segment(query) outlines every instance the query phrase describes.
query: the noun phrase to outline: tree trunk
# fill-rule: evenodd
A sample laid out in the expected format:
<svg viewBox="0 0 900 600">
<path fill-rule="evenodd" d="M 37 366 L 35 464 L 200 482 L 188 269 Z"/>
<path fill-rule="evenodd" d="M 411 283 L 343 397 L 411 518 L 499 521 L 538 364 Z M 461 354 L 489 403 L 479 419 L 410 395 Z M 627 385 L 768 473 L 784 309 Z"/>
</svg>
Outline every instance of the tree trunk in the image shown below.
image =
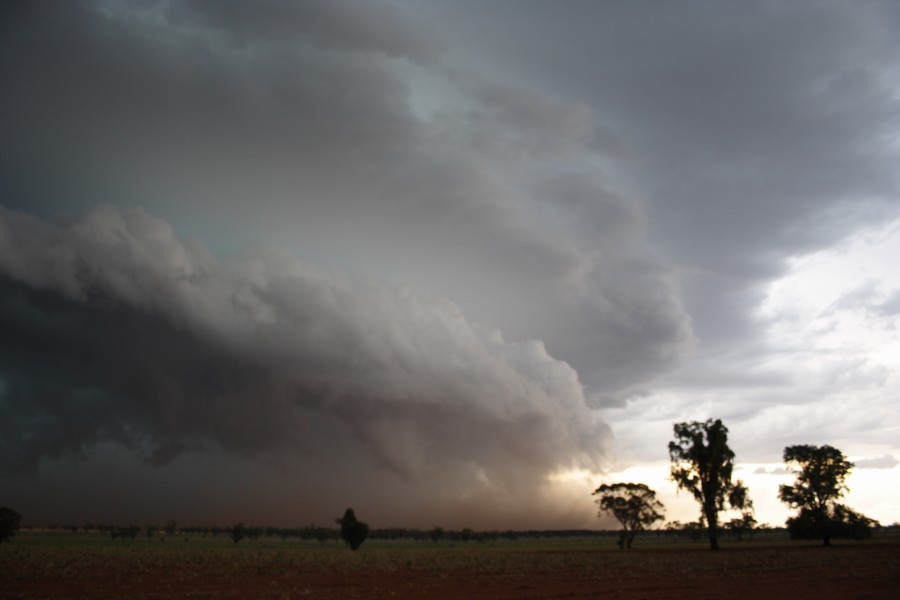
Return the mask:
<svg viewBox="0 0 900 600">
<path fill-rule="evenodd" d="M 714 506 L 706 506 L 704 511 L 706 516 L 708 531 L 708 536 L 711 550 L 719 550 L 718 533 L 717 512 Z"/>
</svg>

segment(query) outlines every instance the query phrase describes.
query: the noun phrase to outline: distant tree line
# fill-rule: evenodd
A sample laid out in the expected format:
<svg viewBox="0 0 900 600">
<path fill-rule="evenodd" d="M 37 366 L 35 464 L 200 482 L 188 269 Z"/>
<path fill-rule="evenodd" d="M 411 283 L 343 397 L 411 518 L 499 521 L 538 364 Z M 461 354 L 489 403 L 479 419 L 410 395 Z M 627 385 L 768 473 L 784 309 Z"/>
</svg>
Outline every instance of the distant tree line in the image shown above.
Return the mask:
<svg viewBox="0 0 900 600">
<path fill-rule="evenodd" d="M 409 528 L 401 527 L 371 528 L 366 540 L 397 541 L 412 541 L 425 544 L 488 543 L 529 539 L 600 538 L 616 537 L 619 532 L 593 529 L 531 530 L 476 530 L 471 528 L 451 529 L 436 526 L 430 529 Z M 221 537 L 233 539 L 234 529 L 243 534 L 242 540 L 252 541 L 261 538 L 268 539 L 314 541 L 321 543 L 341 541 L 341 532 L 340 528 L 311 525 L 303 527 L 247 526 L 242 523 L 237 523 L 231 526 L 178 526 L 177 530 L 167 531 L 163 528 L 150 525 L 137 529 L 134 537 L 117 534 L 115 538 L 129 540 L 144 537 L 152 539 L 180 536 L 188 538 Z M 133 526 L 121 526 L 87 523 L 81 526 L 53 524 L 39 529 L 52 531 L 81 532 L 96 532 L 112 537 L 113 531 L 130 531 Z M 27 525 L 22 529 L 33 530 L 38 528 Z"/>
</svg>

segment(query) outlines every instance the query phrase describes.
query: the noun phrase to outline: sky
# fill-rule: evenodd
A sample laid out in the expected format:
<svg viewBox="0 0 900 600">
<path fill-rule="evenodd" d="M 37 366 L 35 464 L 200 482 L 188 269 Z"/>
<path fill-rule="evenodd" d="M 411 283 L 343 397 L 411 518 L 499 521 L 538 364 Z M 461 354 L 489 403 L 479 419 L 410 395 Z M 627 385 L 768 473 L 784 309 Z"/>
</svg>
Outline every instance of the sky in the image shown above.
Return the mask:
<svg viewBox="0 0 900 600">
<path fill-rule="evenodd" d="M 847 504 L 887 524 L 900 521 L 900 8 L 885 1 L 744 1 L 282 0 L 76 0 L 2 3 L 0 23 L 0 503 L 18 509 L 26 523 L 329 524 L 349 506 L 372 526 L 560 529 L 615 526 L 598 515 L 590 493 L 603 482 L 640 481 L 656 489 L 670 520 L 695 521 L 699 506 L 667 480 L 673 423 L 722 418 L 760 522 L 781 525 L 790 512 L 776 497 L 779 484 L 793 481 L 780 459 L 788 444 L 832 444 L 855 462 Z"/>
</svg>

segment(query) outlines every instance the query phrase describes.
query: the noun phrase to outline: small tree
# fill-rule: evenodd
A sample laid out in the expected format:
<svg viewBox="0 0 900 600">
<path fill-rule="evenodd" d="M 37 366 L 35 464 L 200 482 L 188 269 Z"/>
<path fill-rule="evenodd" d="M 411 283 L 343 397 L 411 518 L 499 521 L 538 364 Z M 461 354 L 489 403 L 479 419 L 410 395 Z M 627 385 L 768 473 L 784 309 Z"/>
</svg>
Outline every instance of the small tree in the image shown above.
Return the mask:
<svg viewBox="0 0 900 600">
<path fill-rule="evenodd" d="M 20 529 L 21 515 L 15 511 L 7 507 L 0 507 L 0 543 L 6 542 Z"/>
<path fill-rule="evenodd" d="M 706 524 L 711 550 L 718 550 L 718 512 L 728 506 L 735 509 L 745 508 L 748 504 L 747 489 L 741 481 L 732 482 L 734 453 L 727 444 L 728 430 L 721 421 L 712 419 L 702 422 L 674 423 L 675 441 L 669 443 L 669 451 L 672 464 L 670 472 L 672 480 L 682 489 L 689 491 L 701 505 L 701 514 Z"/>
<path fill-rule="evenodd" d="M 428 532 L 428 536 L 433 543 L 437 543 L 444 535 L 444 528 L 436 526 Z"/>
<path fill-rule="evenodd" d="M 725 527 L 730 533 L 736 537 L 739 542 L 742 541 L 744 535 L 752 532 L 756 529 L 757 522 L 752 513 L 748 511 L 743 512 L 741 517 L 733 519 L 725 523 Z"/>
<path fill-rule="evenodd" d="M 792 508 L 800 508 L 800 514 L 787 520 L 787 527 L 792 538 L 807 539 L 822 538 L 824 546 L 830 546 L 832 538 L 841 537 L 865 539 L 871 536 L 871 529 L 877 522 L 854 511 L 838 502 L 847 490 L 845 480 L 854 465 L 840 451 L 830 446 L 796 445 L 784 448 L 784 460 L 789 467 L 799 468 L 795 485 L 780 485 L 778 498 Z"/>
<path fill-rule="evenodd" d="M 229 531 L 232 541 L 236 544 L 246 537 L 246 528 L 242 522 L 234 524 Z"/>
<path fill-rule="evenodd" d="M 178 525 L 177 521 L 171 519 L 165 524 L 164 529 L 165 533 L 169 536 L 173 536 L 176 532 Z"/>
<path fill-rule="evenodd" d="M 348 508 L 345 512 L 343 518 L 337 518 L 336 521 L 341 527 L 341 537 L 350 547 L 353 551 L 357 550 L 367 537 L 369 530 L 368 524 L 357 520 L 352 508 Z"/>
<path fill-rule="evenodd" d="M 618 520 L 622 526 L 618 544 L 620 548 L 630 549 L 637 532 L 652 526 L 655 522 L 663 519 L 664 505 L 656 499 L 654 491 L 644 484 L 640 483 L 617 483 L 600 485 L 592 494 L 599 496 L 596 501 L 599 506 L 599 517 L 603 513 L 609 513 Z"/>
</svg>

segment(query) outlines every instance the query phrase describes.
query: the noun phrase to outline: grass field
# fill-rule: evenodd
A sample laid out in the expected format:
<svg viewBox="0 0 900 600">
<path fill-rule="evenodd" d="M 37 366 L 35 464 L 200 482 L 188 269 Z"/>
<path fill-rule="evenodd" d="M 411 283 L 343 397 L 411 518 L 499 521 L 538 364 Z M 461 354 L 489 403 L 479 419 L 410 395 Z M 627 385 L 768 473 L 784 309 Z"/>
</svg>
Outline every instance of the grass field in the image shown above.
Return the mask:
<svg viewBox="0 0 900 600">
<path fill-rule="evenodd" d="M 63 534 L 26 532 L 0 547 L 0 598 L 408 598 L 421 597 L 476 598 L 570 598 L 574 597 L 645 598 L 896 598 L 900 592 L 900 540 L 882 535 L 868 542 L 844 542 L 830 548 L 778 538 L 726 543 L 721 552 L 709 552 L 703 543 L 640 539 L 633 551 L 618 551 L 614 538 L 541 539 L 501 540 L 491 544 L 370 540 L 356 553 L 337 543 L 263 538 L 234 545 L 226 536 L 113 541 L 98 533 Z"/>
</svg>

